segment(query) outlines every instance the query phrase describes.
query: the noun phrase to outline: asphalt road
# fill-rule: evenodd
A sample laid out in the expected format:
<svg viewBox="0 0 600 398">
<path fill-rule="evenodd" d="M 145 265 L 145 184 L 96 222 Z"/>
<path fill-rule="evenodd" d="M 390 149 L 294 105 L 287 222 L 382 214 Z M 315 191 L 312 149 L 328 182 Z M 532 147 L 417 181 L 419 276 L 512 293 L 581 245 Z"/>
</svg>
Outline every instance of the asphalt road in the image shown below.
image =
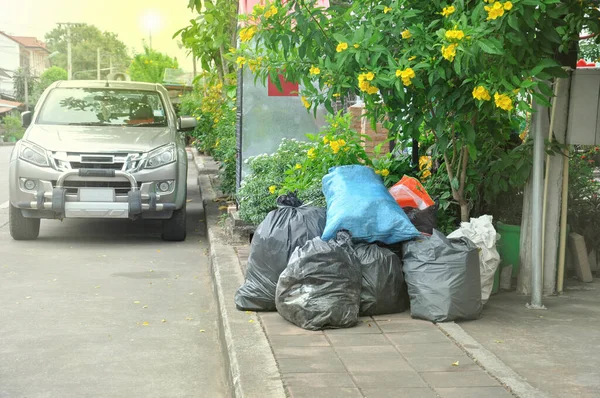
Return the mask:
<svg viewBox="0 0 600 398">
<path fill-rule="evenodd" d="M 12 241 L 8 230 L 8 210 L 0 207 L 0 397 L 228 397 L 218 335 L 216 306 L 208 268 L 208 251 L 203 212 L 194 174 L 190 169 L 188 188 L 188 239 L 181 243 L 163 242 L 160 238 L 160 222 L 65 220 L 66 221 L 43 220 L 39 240 L 27 242 Z M 0 204 L 8 200 L 6 166 L 10 150 L 0 147 Z"/>
</svg>

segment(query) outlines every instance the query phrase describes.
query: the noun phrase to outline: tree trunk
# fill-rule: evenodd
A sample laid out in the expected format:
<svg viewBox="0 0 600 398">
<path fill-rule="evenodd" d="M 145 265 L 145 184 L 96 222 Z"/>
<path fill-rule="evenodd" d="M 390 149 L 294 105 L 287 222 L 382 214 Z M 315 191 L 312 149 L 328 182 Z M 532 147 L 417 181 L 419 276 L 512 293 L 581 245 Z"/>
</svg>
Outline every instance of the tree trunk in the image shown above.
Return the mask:
<svg viewBox="0 0 600 398">
<path fill-rule="evenodd" d="M 464 202 L 464 199 L 462 203 L 460 203 L 461 217 L 461 222 L 469 222 L 469 218 L 470 214 L 468 203 Z"/>
</svg>

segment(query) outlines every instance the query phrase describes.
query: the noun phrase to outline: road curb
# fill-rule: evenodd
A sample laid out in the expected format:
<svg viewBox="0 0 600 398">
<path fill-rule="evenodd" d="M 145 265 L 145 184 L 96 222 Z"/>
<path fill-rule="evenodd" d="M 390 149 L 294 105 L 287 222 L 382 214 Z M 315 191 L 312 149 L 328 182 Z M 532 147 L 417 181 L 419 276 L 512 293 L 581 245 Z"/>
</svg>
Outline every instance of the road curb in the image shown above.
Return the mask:
<svg viewBox="0 0 600 398">
<path fill-rule="evenodd" d="M 224 361 L 233 398 L 280 398 L 286 396 L 281 376 L 267 338 L 255 313 L 248 313 L 236 310 L 233 298 L 236 290 L 244 281 L 237 254 L 234 249 L 220 238 L 221 229 L 218 225 L 220 214 L 217 203 L 213 201 L 216 196 L 207 173 L 199 173 L 198 182 L 204 206 L 210 252 L 210 269 L 218 307 L 219 333 L 223 350 Z M 192 151 L 197 169 L 199 165 L 197 152 Z"/>
<path fill-rule="evenodd" d="M 472 337 L 461 327 L 457 324 L 453 322 L 447 323 L 438 323 L 437 327 L 457 344 L 489 374 L 496 379 L 507 388 L 516 396 L 520 398 L 547 398 L 548 396 L 538 389 L 529 384 L 526 380 L 519 375 L 502 361 L 494 354 L 485 348 Z"/>
</svg>

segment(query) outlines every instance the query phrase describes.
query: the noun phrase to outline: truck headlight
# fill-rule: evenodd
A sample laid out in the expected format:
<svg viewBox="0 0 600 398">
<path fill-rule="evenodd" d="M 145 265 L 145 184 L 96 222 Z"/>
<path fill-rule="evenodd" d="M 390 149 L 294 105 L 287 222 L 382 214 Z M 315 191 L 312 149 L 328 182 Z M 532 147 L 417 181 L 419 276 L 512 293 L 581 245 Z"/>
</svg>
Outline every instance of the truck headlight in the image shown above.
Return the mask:
<svg viewBox="0 0 600 398">
<path fill-rule="evenodd" d="M 48 167 L 50 166 L 48 158 L 43 148 L 28 142 L 21 142 L 19 150 L 19 158 L 23 160 L 31 163 L 41 167 Z"/>
<path fill-rule="evenodd" d="M 154 150 L 149 153 L 146 163 L 145 168 L 150 169 L 155 168 L 174 162 L 176 159 L 176 153 L 174 144 L 170 144 Z"/>
</svg>

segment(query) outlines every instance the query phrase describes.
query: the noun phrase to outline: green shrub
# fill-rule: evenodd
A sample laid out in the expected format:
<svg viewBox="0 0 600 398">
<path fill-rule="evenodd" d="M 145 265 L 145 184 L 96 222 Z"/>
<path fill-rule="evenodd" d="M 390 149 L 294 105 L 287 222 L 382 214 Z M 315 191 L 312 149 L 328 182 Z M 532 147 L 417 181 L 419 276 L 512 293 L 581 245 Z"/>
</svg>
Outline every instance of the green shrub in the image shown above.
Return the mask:
<svg viewBox="0 0 600 398">
<path fill-rule="evenodd" d="M 5 138 L 12 137 L 19 140 L 23 137 L 25 130 L 22 126 L 21 120 L 20 120 L 19 116 L 14 115 L 4 116 L 2 122 L 5 132 Z"/>
<path fill-rule="evenodd" d="M 268 212 L 276 208 L 276 199 L 279 195 L 291 192 L 297 192 L 299 198 L 306 204 L 324 207 L 326 203 L 322 190 L 322 179 L 328 172 L 331 167 L 356 164 L 361 164 L 375 168 L 376 172 L 381 175 L 387 186 L 393 185 L 410 167 L 408 157 L 388 154 L 373 160 L 369 158 L 362 144 L 366 138 L 350 128 L 352 114 L 327 117 L 328 124 L 320 134 L 307 134 L 309 142 L 302 142 L 284 139 L 276 152 L 271 155 L 262 155 L 248 160 L 250 172 L 245 179 L 238 195 L 240 206 L 240 216 L 243 220 L 252 224 L 258 224 L 265 218 Z"/>
</svg>

